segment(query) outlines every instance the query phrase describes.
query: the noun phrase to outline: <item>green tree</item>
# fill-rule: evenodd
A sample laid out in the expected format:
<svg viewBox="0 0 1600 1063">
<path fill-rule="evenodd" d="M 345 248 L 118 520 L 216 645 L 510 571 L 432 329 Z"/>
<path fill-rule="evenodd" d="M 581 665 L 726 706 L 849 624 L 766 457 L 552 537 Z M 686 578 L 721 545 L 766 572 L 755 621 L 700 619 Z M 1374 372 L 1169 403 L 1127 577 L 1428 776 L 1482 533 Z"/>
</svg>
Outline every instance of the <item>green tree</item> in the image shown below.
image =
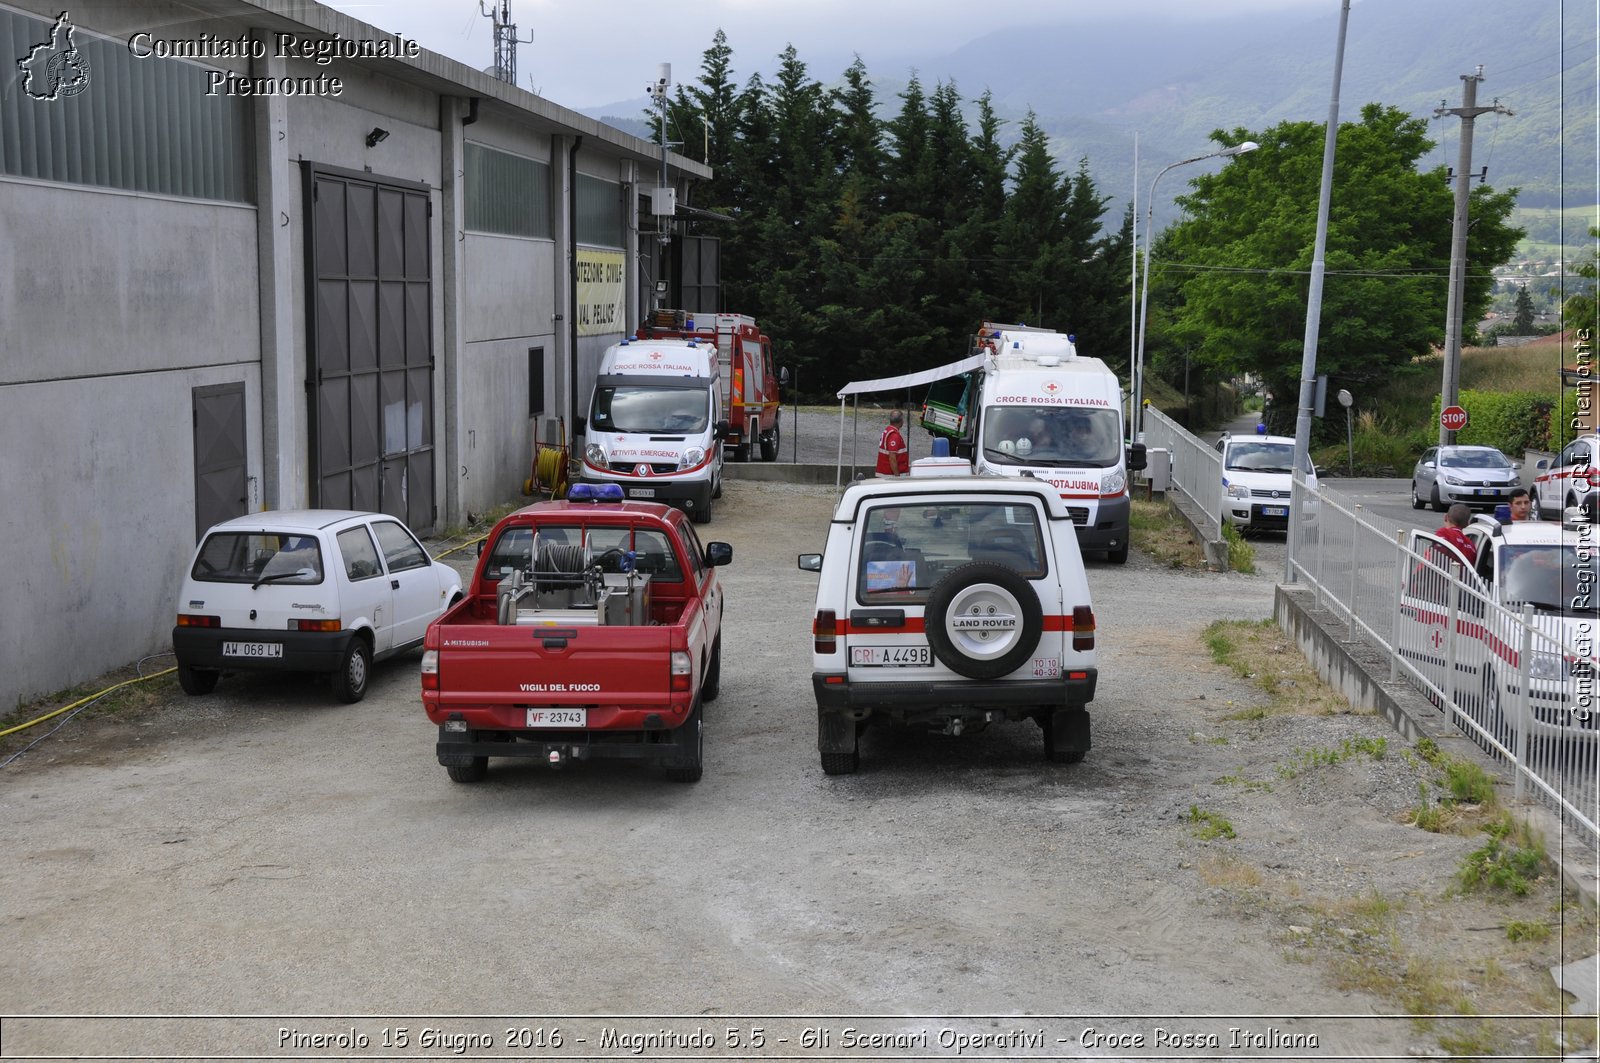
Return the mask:
<svg viewBox="0 0 1600 1063">
<path fill-rule="evenodd" d="M 1297 396 L 1320 185 L 1323 125 L 1311 122 L 1286 122 L 1257 134 L 1242 128 L 1211 134 L 1220 146 L 1255 140 L 1261 148 L 1191 182 L 1192 192 L 1178 199 L 1189 217 L 1163 234 L 1152 272 L 1151 319 L 1145 357 L 1164 347 L 1192 350 L 1195 363 L 1219 373 L 1256 373 L 1276 396 Z M 1453 203 L 1441 171 L 1421 172 L 1416 166 L 1432 147 L 1425 123 L 1394 108 L 1369 103 L 1358 120 L 1339 126 L 1327 244 L 1316 368 L 1341 384 L 1368 393 L 1443 340 L 1445 327 Z M 1492 268 L 1508 259 L 1522 233 L 1506 223 L 1516 194 L 1479 186 L 1472 194 L 1463 320 L 1479 319 L 1492 294 Z"/>
<path fill-rule="evenodd" d="M 1518 287 L 1515 299 L 1515 310 L 1512 325 L 1516 335 L 1528 335 L 1533 332 L 1535 325 L 1535 316 L 1533 303 L 1525 287 Z"/>
<path fill-rule="evenodd" d="M 1588 283 L 1579 285 L 1579 290 L 1568 297 L 1562 305 L 1561 314 L 1563 327 L 1576 331 L 1587 330 L 1592 341 L 1600 327 L 1600 304 L 1596 295 L 1596 280 L 1600 275 L 1600 242 L 1592 248 L 1589 260 L 1577 266 L 1576 271 L 1581 277 L 1586 278 Z M 1600 228 L 1590 227 L 1588 231 L 1591 240 L 1600 241 Z"/>
</svg>

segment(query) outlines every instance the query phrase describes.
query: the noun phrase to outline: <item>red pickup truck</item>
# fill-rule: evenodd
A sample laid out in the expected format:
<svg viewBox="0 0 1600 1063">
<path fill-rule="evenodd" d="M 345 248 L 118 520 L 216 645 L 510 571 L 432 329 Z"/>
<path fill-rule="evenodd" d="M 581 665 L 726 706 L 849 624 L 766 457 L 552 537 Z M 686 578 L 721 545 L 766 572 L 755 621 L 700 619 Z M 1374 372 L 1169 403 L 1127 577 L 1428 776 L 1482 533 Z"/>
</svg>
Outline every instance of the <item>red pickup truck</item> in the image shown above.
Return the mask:
<svg viewBox="0 0 1600 1063">
<path fill-rule="evenodd" d="M 702 705 L 718 696 L 723 593 L 716 569 L 732 561 L 732 546 L 721 541 L 702 546 L 684 513 L 662 504 L 619 501 L 614 486 L 575 485 L 567 501 L 540 502 L 507 515 L 489 533 L 467 596 L 427 627 L 421 671 L 423 705 L 430 721 L 438 725 L 437 757 L 454 782 L 482 781 L 490 757 L 533 758 L 553 765 L 594 758 L 646 759 L 661 763 L 673 781 L 694 782 L 702 776 Z"/>
</svg>

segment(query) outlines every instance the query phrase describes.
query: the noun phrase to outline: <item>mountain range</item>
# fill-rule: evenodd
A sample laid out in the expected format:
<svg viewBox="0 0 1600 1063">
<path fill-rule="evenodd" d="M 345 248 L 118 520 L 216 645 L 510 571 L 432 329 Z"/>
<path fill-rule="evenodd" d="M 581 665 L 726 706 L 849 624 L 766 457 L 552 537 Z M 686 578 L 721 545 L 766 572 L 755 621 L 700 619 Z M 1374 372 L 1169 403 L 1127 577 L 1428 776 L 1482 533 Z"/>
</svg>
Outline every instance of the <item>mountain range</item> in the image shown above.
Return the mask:
<svg viewBox="0 0 1600 1063">
<path fill-rule="evenodd" d="M 1134 134 L 1138 134 L 1139 214 L 1146 213 L 1149 182 L 1164 165 L 1215 150 L 1208 134 L 1217 129 L 1259 132 L 1284 121 L 1326 122 L 1332 96 L 1340 11 L 1330 0 L 1328 13 L 1278 12 L 1179 22 L 1147 19 L 1085 22 L 1066 14 L 1050 23 L 976 34 L 947 53 L 928 55 L 901 71 L 869 70 L 885 118 L 897 111 L 912 69 L 925 89 L 950 80 L 968 102 L 988 91 L 1011 136 L 1029 109 L 1048 133 L 1063 170 L 1073 172 L 1084 159 L 1102 195 L 1113 198 L 1105 221 L 1113 227 L 1134 195 Z M 1339 120 L 1354 121 L 1366 103 L 1381 103 L 1428 120 L 1435 148 L 1423 166 L 1456 167 L 1462 121 L 1434 110 L 1462 106 L 1463 76 L 1483 72 L 1476 93 L 1480 108 L 1498 104 L 1512 113 L 1484 113 L 1475 120 L 1471 170 L 1486 168 L 1489 185 L 1520 188 L 1518 208 L 1585 207 L 1600 201 L 1597 161 L 1597 41 L 1592 0 L 1355 0 L 1348 19 L 1339 97 Z M 644 97 L 582 111 L 647 138 Z M 800 57 L 814 78 L 830 84 L 853 56 L 843 53 Z M 1180 173 L 1158 188 L 1156 226 L 1170 220 L 1171 198 L 1184 190 Z M 753 73 L 731 37 L 735 83 L 742 84 Z M 1542 233 L 1542 239 L 1582 245 L 1584 221 L 1574 231 Z"/>
</svg>

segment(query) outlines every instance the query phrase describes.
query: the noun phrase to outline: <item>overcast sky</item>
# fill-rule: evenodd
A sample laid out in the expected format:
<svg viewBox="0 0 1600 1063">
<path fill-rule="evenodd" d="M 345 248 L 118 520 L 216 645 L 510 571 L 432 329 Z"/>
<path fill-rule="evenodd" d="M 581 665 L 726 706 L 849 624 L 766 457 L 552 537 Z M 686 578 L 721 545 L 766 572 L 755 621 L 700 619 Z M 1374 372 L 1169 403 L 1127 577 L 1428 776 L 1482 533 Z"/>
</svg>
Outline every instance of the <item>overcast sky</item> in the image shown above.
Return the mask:
<svg viewBox="0 0 1600 1063">
<path fill-rule="evenodd" d="M 638 97 L 655 77 L 659 63 L 671 63 L 674 84 L 698 79 L 700 59 L 719 27 L 726 32 L 738 83 L 757 72 L 770 73 L 776 55 L 791 42 L 814 77 L 831 82 L 854 51 L 874 76 L 904 77 L 909 57 L 949 51 L 992 30 L 1018 26 L 1135 17 L 1178 21 L 1257 11 L 1293 9 L 1337 15 L 1340 0 L 653 0 L 509 0 L 511 19 L 521 40 L 516 64 L 520 86 L 574 109 Z M 492 21 L 480 12 L 480 0 L 322 0 L 330 6 L 387 31 L 417 40 L 424 47 L 479 69 L 493 64 Z M 482 0 L 484 8 L 498 10 L 503 0 Z M 1138 41 L 1129 40 L 1130 61 L 1137 58 Z"/>
</svg>

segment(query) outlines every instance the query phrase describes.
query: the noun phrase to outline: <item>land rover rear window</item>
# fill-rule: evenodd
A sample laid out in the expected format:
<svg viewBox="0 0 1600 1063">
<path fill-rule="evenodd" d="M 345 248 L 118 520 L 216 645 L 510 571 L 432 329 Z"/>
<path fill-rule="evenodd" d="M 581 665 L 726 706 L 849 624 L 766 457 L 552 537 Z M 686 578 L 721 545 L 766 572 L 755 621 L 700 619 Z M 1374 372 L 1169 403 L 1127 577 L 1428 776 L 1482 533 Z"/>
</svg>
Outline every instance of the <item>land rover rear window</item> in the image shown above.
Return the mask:
<svg viewBox="0 0 1600 1063">
<path fill-rule="evenodd" d="M 931 505 L 920 502 L 909 506 L 879 505 L 867 510 L 862 521 L 861 545 L 857 562 L 857 599 L 863 603 L 923 603 L 933 585 L 947 573 L 965 564 L 978 561 L 1007 565 L 1029 580 L 1043 577 L 1049 571 L 1038 509 L 1028 504 L 975 501 Z"/>
</svg>

